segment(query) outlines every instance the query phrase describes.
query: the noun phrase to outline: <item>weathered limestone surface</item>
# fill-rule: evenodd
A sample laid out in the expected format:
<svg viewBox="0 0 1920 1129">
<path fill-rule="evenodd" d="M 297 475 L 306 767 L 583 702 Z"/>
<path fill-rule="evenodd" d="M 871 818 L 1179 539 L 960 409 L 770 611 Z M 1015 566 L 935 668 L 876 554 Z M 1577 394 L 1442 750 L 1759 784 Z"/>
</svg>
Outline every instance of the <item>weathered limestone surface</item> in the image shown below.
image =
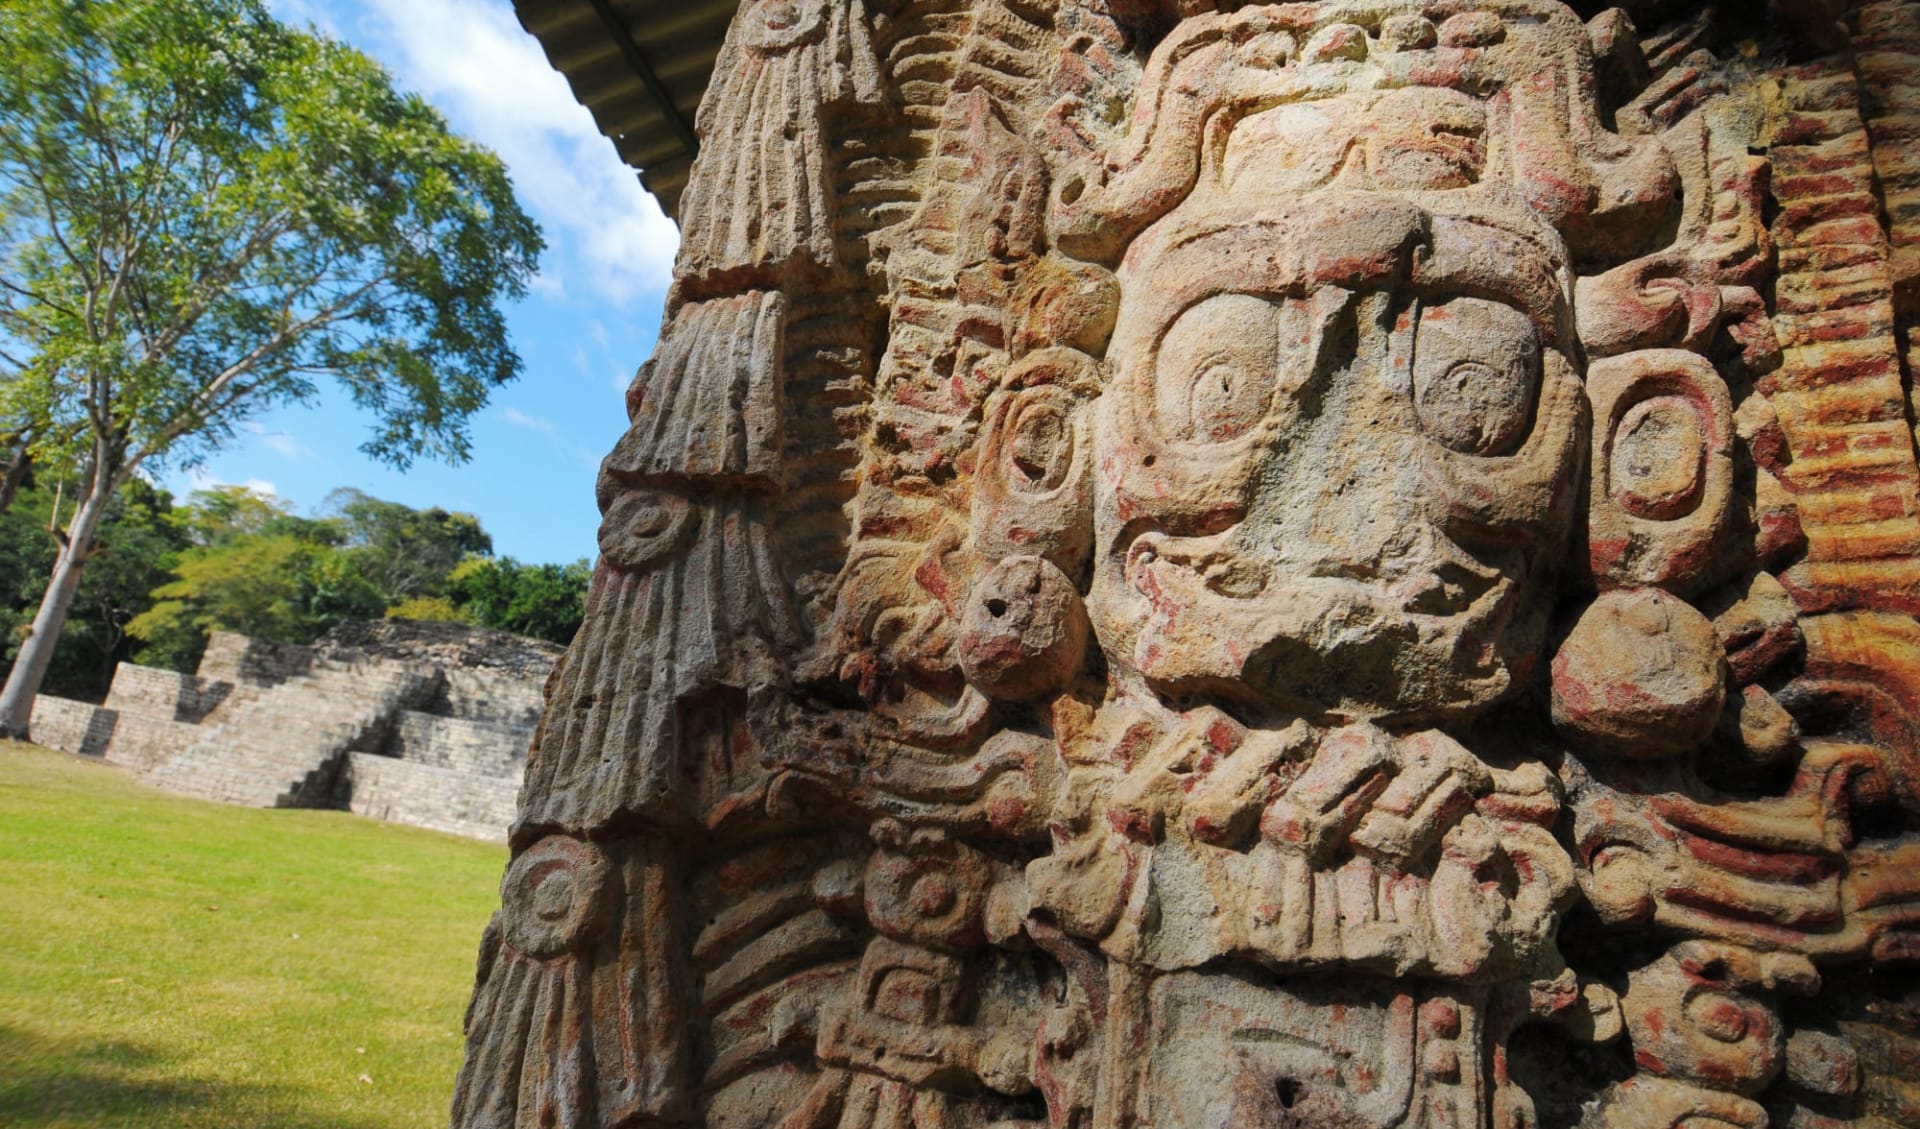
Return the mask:
<svg viewBox="0 0 1920 1129">
<path fill-rule="evenodd" d="M 1339 1127 L 1661 1129 L 1920 1126 L 1920 498 L 1913 366 L 1920 357 L 1920 2 L 1576 5 L 1549 0 L 1061 0 L 751 0 L 741 5 L 698 119 L 702 144 L 681 208 L 684 240 L 659 347 L 626 396 L 631 427 L 601 467 L 601 552 L 582 633 L 555 670 L 526 770 L 499 915 L 484 937 L 451 1122 L 459 1129 L 834 1129 Z"/>
<path fill-rule="evenodd" d="M 540 716 L 541 686 L 559 651 L 548 644 L 480 629 L 389 621 L 341 626 L 311 648 L 272 643 L 229 633 L 215 633 L 195 676 L 122 663 L 102 706 L 43 696 L 36 705 L 32 736 L 42 744 L 124 765 L 171 792 L 254 806 L 330 807 L 479 838 L 502 839 L 511 822 L 528 744 Z"/>
</svg>

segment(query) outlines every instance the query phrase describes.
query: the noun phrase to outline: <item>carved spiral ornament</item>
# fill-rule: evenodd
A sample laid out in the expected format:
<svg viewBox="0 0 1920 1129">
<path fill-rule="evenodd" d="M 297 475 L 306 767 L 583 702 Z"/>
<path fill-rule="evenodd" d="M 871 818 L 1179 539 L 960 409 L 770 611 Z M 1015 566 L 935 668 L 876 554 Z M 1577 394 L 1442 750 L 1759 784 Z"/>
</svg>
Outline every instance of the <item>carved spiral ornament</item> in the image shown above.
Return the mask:
<svg viewBox="0 0 1920 1129">
<path fill-rule="evenodd" d="M 549 958 L 579 950 L 606 924 L 611 867 L 602 852 L 589 842 L 554 835 L 541 841 L 515 858 L 502 883 L 503 922 L 507 941 L 518 951 L 534 957 Z"/>
</svg>

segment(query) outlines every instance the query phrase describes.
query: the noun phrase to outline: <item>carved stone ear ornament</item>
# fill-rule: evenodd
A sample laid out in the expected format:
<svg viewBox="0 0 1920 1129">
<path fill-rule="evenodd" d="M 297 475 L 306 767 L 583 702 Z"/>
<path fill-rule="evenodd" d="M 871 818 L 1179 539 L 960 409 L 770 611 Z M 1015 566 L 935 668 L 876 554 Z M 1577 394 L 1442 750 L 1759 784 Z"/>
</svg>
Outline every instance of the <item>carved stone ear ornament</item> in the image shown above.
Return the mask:
<svg viewBox="0 0 1920 1129">
<path fill-rule="evenodd" d="M 592 842 L 565 836 L 547 836 L 517 854 L 502 882 L 502 909 L 489 939 L 467 1024 L 471 1049 L 452 1103 L 455 1123 L 478 1125 L 625 1123 L 631 1119 L 674 1120 L 687 1115 L 692 1097 L 685 1084 L 691 1046 L 685 1026 L 686 972 L 678 914 L 683 910 L 676 852 L 656 839 L 631 841 L 609 852 Z"/>
<path fill-rule="evenodd" d="M 561 837 L 548 837 L 514 859 L 502 883 L 504 940 L 515 951 L 541 960 L 581 950 L 606 927 L 610 887 L 609 865 L 603 854 L 589 842 Z"/>
</svg>

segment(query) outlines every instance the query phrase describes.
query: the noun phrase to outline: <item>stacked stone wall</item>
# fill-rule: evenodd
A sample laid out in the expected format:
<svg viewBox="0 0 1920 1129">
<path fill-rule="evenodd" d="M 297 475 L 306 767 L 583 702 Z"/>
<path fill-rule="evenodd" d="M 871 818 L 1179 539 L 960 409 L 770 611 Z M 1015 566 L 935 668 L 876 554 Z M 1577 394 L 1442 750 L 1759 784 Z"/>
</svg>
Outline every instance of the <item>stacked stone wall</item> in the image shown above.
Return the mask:
<svg viewBox="0 0 1920 1129">
<path fill-rule="evenodd" d="M 101 754 L 107 761 L 142 773 L 150 771 L 188 748 L 203 731 L 203 727 L 195 723 L 140 716 L 136 714 L 117 713 L 113 727 L 112 739 Z"/>
<path fill-rule="evenodd" d="M 170 790 L 252 806 L 326 806 L 332 797 L 342 757 L 350 751 L 371 751 L 385 746 L 398 713 L 429 701 L 438 690 L 433 670 L 374 660 L 353 664 L 324 663 L 261 694 L 259 698 L 234 712 L 225 724 L 212 727 L 187 748 L 155 768 L 150 778 Z"/>
<path fill-rule="evenodd" d="M 107 708 L 161 720 L 194 723 L 200 722 L 231 698 L 238 687 L 232 682 L 121 662 L 104 704 Z"/>
<path fill-rule="evenodd" d="M 211 636 L 198 668 L 199 677 L 205 680 L 262 686 L 275 685 L 307 672 L 312 667 L 315 656 L 314 648 L 293 644 L 277 643 L 228 632 L 215 631 Z"/>
<path fill-rule="evenodd" d="M 121 663 L 104 706 L 42 696 L 31 724 L 34 739 L 43 745 L 123 765 L 169 791 L 252 806 L 335 807 L 481 838 L 505 838 L 529 743 L 540 716 L 544 679 L 560 652 L 550 644 L 457 625 L 387 621 L 344 626 L 310 647 L 271 643 L 225 632 L 212 636 L 196 676 Z"/>
<path fill-rule="evenodd" d="M 518 775 L 507 778 L 486 776 L 366 753 L 353 753 L 348 756 L 343 781 L 347 809 L 359 815 L 477 838 L 502 840 L 513 818 L 519 784 Z"/>
<path fill-rule="evenodd" d="M 30 728 L 32 741 L 44 746 L 83 756 L 103 757 L 113 740 L 118 719 L 116 711 L 87 703 L 43 694 L 36 701 Z"/>
<path fill-rule="evenodd" d="M 498 778 L 517 777 L 524 765 L 525 751 L 532 734 L 532 727 L 469 718 L 441 716 L 410 710 L 400 716 L 386 753 L 411 763 Z"/>
<path fill-rule="evenodd" d="M 543 706 L 542 693 L 544 674 L 532 677 L 522 674 L 496 671 L 452 668 L 446 671 L 446 712 L 454 716 L 486 720 L 530 731 L 539 718 Z"/>
</svg>

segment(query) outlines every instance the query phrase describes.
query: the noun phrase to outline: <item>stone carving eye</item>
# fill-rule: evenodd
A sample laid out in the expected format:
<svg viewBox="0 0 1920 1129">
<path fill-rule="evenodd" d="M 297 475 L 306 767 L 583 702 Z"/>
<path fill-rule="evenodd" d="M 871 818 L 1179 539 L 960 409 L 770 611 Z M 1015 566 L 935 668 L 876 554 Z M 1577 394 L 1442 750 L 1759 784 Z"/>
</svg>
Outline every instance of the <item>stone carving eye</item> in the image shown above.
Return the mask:
<svg viewBox="0 0 1920 1129">
<path fill-rule="evenodd" d="M 1249 294 L 1228 294 L 1210 298 L 1185 311 L 1168 330 L 1160 345 L 1156 380 L 1156 411 L 1162 428 L 1169 436 L 1201 443 L 1222 443 L 1242 436 L 1265 417 L 1271 404 L 1279 353 L 1279 311 L 1269 300 Z"/>
<path fill-rule="evenodd" d="M 1526 315 L 1512 307 L 1482 298 L 1458 298 L 1427 308 L 1421 316 L 1415 342 L 1413 393 L 1419 423 L 1431 437 L 1452 451 L 1483 456 L 1506 454 L 1518 445 L 1528 431 L 1541 365 L 1538 335 Z"/>
<path fill-rule="evenodd" d="M 1691 511 L 1705 480 L 1704 454 L 1708 450 L 1707 427 L 1697 406 L 1682 396 L 1658 396 L 1640 402 L 1629 408 L 1613 432 L 1608 472 L 1614 499 L 1628 514 L 1656 520 L 1673 520 Z"/>
<path fill-rule="evenodd" d="M 1008 482 L 1017 490 L 1030 493 L 1043 493 L 1059 488 L 1072 466 L 1074 454 L 1073 426 L 1066 395 L 1053 387 L 1024 390 L 1008 412 L 1006 425 L 1010 435 L 1005 455 L 1009 462 Z"/>
</svg>

